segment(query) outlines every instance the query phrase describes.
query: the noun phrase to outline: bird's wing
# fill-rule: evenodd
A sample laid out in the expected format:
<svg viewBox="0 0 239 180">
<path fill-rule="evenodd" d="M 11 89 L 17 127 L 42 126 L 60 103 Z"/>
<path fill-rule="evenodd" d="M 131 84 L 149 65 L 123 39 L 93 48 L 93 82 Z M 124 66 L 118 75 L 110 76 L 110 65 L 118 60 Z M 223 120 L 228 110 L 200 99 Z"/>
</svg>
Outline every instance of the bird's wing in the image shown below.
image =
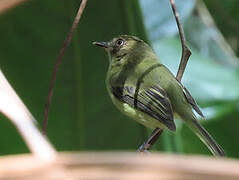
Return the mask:
<svg viewBox="0 0 239 180">
<path fill-rule="evenodd" d="M 183 90 L 183 92 L 188 102 L 197 113 L 202 117 L 204 117 L 203 113 L 201 111 L 196 102 L 193 98 L 189 92 L 186 88 L 182 86 Z"/>
<path fill-rule="evenodd" d="M 173 112 L 171 104 L 166 92 L 159 86 L 158 85 L 143 89 L 137 92 L 134 91 L 133 87 L 131 87 L 126 85 L 123 87 L 112 87 L 112 91 L 115 97 L 119 100 L 130 105 L 132 107 L 137 109 L 158 120 L 163 124 L 169 128 L 170 130 L 175 131 L 176 127 L 173 120 Z"/>
</svg>

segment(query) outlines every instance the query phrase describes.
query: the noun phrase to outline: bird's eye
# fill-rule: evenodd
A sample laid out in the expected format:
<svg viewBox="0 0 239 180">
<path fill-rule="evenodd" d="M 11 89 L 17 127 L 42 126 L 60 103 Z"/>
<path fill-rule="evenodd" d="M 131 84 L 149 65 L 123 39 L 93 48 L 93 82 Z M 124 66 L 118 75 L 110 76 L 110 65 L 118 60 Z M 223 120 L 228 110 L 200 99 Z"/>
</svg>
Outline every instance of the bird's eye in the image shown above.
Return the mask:
<svg viewBox="0 0 239 180">
<path fill-rule="evenodd" d="M 122 46 L 124 44 L 124 40 L 120 39 L 119 38 L 116 42 L 117 47 L 118 46 Z"/>
</svg>

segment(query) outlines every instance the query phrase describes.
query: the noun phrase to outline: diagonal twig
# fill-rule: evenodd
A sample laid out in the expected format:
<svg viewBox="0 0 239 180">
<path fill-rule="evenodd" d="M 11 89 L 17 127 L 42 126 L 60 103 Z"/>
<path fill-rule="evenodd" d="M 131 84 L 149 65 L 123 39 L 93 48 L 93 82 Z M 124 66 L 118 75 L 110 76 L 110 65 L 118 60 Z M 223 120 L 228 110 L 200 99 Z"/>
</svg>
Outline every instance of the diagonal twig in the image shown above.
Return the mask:
<svg viewBox="0 0 239 180">
<path fill-rule="evenodd" d="M 43 125 L 43 132 L 46 136 L 46 131 L 48 119 L 49 110 L 52 96 L 53 92 L 54 85 L 56 80 L 56 74 L 58 70 L 60 64 L 62 60 L 62 58 L 66 49 L 70 43 L 74 32 L 77 27 L 78 24 L 82 14 L 85 8 L 87 1 L 88 0 L 82 0 L 76 16 L 75 18 L 71 29 L 67 36 L 66 40 L 64 42 L 62 49 L 61 49 L 56 61 L 56 64 L 51 78 L 49 90 L 47 98 L 47 103 L 46 101 L 45 109 Z"/>
<path fill-rule="evenodd" d="M 187 46 L 186 44 L 186 40 L 183 28 L 179 18 L 179 15 L 176 9 L 175 2 L 174 0 L 170 0 L 170 2 L 172 9 L 173 13 L 175 17 L 179 32 L 182 48 L 182 53 L 179 68 L 177 73 L 176 78 L 178 81 L 181 81 L 182 77 L 184 72 L 189 58 L 191 54 L 191 52 Z"/>
<path fill-rule="evenodd" d="M 4 114 L 15 126 L 18 131 L 23 138 L 26 144 L 30 150 L 34 155 L 42 160 L 51 161 L 55 160 L 56 156 L 56 152 L 54 148 L 51 144 L 42 134 L 37 127 L 37 124 L 35 119 L 32 115 L 28 109 L 19 97 L 6 78 L 0 69 L 0 100 L 1 98 L 0 105 L 0 113 Z M 1 167 L 0 170 L 1 172 Z"/>
</svg>

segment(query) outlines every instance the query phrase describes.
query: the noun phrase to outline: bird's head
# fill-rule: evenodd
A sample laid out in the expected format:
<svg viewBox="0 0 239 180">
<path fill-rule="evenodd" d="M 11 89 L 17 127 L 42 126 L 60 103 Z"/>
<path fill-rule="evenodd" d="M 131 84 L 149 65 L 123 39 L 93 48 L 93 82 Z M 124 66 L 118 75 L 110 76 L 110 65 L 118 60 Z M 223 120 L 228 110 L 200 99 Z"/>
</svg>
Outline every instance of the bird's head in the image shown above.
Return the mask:
<svg viewBox="0 0 239 180">
<path fill-rule="evenodd" d="M 93 44 L 103 48 L 107 51 L 110 57 L 110 62 L 111 66 L 120 66 L 126 64 L 128 64 L 128 61 L 133 61 L 140 60 L 140 56 L 141 58 L 145 53 L 145 51 L 150 50 L 151 52 L 151 49 L 145 42 L 134 36 L 126 35 L 122 35 L 112 39 L 111 41 L 105 42 L 94 42 Z M 135 63 L 137 62 L 132 62 Z"/>
</svg>

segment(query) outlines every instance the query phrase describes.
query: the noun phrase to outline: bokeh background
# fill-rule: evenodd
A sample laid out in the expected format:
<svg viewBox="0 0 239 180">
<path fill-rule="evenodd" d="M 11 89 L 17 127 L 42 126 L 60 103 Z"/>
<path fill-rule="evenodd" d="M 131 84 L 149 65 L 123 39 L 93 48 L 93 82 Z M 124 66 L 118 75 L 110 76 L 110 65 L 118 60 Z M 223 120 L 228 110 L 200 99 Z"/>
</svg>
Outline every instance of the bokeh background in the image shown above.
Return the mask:
<svg viewBox="0 0 239 180">
<path fill-rule="evenodd" d="M 78 28 L 60 66 L 54 91 L 47 130 L 49 139 L 59 151 L 71 151 L 126 150 L 135 151 L 146 138 L 150 131 L 120 113 L 112 104 L 105 87 L 105 78 L 108 62 L 106 53 L 100 49 L 93 46 L 92 42 L 96 40 L 108 40 L 121 34 L 129 34 L 138 36 L 151 44 L 163 63 L 175 74 L 179 63 L 181 50 L 177 27 L 168 0 L 135 0 L 131 1 L 125 0 L 89 0 Z M 239 0 L 197 0 L 183 1 L 175 0 L 186 32 L 186 37 L 193 54 L 190 59 L 182 83 L 187 87 L 202 109 L 207 120 L 201 120 L 202 124 L 225 150 L 229 157 L 239 157 L 239 62 L 238 58 L 239 52 Z M 50 79 L 58 53 L 72 24 L 75 15 L 80 4 L 80 0 L 27 0 L 17 6 L 0 14 L 0 67 L 11 84 L 35 117 L 41 128 L 43 121 L 44 108 L 49 86 Z M 210 155 L 210 153 L 197 137 L 180 121 L 177 120 L 177 133 L 165 132 L 154 147 L 155 150 L 171 153 L 188 154 L 205 154 Z M 0 155 L 29 152 L 27 148 L 14 126 L 4 116 L 0 114 Z"/>
</svg>

